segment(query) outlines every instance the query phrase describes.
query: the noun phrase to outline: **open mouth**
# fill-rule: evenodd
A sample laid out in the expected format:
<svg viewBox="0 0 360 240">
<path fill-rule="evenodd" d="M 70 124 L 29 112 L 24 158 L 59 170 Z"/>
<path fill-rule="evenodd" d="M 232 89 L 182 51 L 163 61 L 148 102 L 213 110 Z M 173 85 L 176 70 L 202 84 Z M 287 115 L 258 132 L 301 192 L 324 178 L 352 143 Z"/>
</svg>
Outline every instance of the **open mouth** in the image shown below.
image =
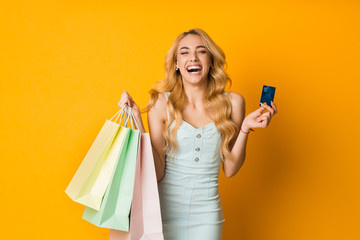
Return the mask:
<svg viewBox="0 0 360 240">
<path fill-rule="evenodd" d="M 191 66 L 187 67 L 187 68 L 186 70 L 190 73 L 197 73 L 201 72 L 202 68 L 202 67 L 198 65 L 195 65 Z"/>
</svg>

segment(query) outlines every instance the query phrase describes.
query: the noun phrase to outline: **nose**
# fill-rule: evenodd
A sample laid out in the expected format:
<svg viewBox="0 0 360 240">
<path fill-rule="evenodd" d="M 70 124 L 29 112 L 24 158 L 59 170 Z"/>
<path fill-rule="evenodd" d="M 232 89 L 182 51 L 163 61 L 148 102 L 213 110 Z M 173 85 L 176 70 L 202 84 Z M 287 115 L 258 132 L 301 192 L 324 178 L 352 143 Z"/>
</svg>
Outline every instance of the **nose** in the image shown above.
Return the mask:
<svg viewBox="0 0 360 240">
<path fill-rule="evenodd" d="M 195 52 L 191 54 L 190 59 L 192 61 L 198 61 L 198 57 L 196 52 Z"/>
</svg>

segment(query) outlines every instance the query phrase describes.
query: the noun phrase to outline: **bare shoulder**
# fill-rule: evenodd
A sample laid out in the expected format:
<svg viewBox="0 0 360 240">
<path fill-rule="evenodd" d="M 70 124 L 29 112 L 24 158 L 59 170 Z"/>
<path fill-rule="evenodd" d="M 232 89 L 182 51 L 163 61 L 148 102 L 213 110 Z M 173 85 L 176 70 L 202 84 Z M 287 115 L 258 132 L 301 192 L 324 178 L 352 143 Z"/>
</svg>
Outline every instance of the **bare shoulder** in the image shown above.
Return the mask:
<svg viewBox="0 0 360 240">
<path fill-rule="evenodd" d="M 231 105 L 232 103 L 232 107 L 235 111 L 235 109 L 239 109 L 243 107 L 245 107 L 245 99 L 241 94 L 234 92 L 230 92 L 229 90 L 228 95 L 230 99 Z"/>
<path fill-rule="evenodd" d="M 232 107 L 231 115 L 231 119 L 238 125 L 241 124 L 241 123 L 245 116 L 245 99 L 241 94 L 234 92 L 230 92 L 229 90 L 228 94 Z"/>
<path fill-rule="evenodd" d="M 148 113 L 148 117 L 153 118 L 160 119 L 164 121 L 165 121 L 167 117 L 166 112 L 167 105 L 166 104 L 166 99 L 163 93 L 159 93 L 157 97 L 157 99 L 155 103 L 152 107 Z"/>
</svg>

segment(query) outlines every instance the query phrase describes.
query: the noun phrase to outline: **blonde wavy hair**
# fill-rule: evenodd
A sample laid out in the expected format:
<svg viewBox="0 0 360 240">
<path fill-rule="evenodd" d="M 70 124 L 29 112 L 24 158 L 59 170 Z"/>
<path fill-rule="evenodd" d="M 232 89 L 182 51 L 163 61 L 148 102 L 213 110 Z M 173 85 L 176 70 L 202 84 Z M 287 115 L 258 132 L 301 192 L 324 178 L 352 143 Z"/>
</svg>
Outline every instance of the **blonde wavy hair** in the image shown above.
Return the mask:
<svg viewBox="0 0 360 240">
<path fill-rule="evenodd" d="M 178 145 L 176 141 L 176 134 L 182 122 L 182 111 L 188 102 L 188 100 L 183 87 L 182 78 L 180 71 L 176 71 L 177 52 L 180 41 L 189 34 L 193 34 L 199 36 L 203 39 L 206 48 L 210 54 L 212 64 L 213 68 L 210 68 L 208 76 L 208 86 L 204 94 L 203 100 L 205 109 L 213 113 L 215 117 L 214 122 L 222 137 L 222 141 L 220 151 L 220 156 L 222 160 L 230 155 L 230 143 L 236 135 L 238 128 L 230 118 L 231 114 L 231 104 L 228 98 L 224 93 L 225 88 L 228 83 L 231 86 L 232 81 L 226 73 L 225 68 L 226 64 L 225 55 L 221 48 L 210 38 L 206 32 L 198 28 L 194 28 L 181 34 L 176 38 L 171 48 L 167 53 L 165 63 L 165 78 L 155 84 L 149 92 L 151 96 L 148 105 L 143 111 L 148 112 L 155 104 L 158 98 L 158 93 L 171 92 L 167 102 L 167 106 L 169 113 L 169 118 L 166 122 L 163 131 L 164 136 L 166 141 L 166 145 L 162 153 L 166 152 L 167 150 L 171 149 L 169 157 L 178 152 Z M 175 120 L 175 125 L 171 130 L 170 127 Z"/>
</svg>

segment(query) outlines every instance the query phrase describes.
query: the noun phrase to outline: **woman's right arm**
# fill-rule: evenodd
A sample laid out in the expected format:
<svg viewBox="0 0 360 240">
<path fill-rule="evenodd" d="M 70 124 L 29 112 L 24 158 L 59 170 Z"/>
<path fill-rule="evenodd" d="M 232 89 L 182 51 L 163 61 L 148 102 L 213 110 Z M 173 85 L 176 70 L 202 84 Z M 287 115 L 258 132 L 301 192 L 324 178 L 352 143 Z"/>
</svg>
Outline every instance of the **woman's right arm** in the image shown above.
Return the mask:
<svg viewBox="0 0 360 240">
<path fill-rule="evenodd" d="M 150 110 L 147 114 L 148 123 L 150 136 L 152 145 L 154 160 L 155 167 L 157 179 L 159 181 L 162 179 L 165 173 L 165 154 L 162 154 L 162 150 L 164 149 L 165 145 L 165 139 L 163 133 L 163 128 L 165 124 L 167 117 L 167 109 L 165 96 L 161 93 L 159 93 L 158 98 L 154 106 Z"/>
</svg>

